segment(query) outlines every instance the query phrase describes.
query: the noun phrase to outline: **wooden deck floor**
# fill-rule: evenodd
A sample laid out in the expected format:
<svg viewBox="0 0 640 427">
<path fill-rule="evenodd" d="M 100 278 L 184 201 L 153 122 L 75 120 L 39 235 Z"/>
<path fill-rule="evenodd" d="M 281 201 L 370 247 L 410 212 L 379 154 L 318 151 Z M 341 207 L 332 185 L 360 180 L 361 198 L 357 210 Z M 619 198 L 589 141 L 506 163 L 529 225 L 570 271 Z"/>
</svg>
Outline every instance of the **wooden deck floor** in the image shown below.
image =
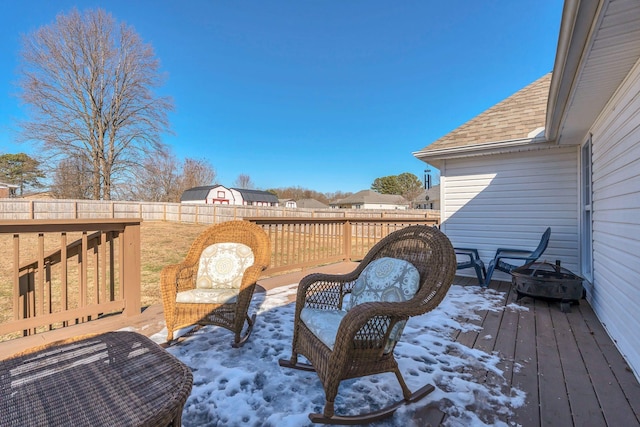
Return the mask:
<svg viewBox="0 0 640 427">
<path fill-rule="evenodd" d="M 539 426 L 584 426 L 595 427 L 602 426 L 617 427 L 640 426 L 640 385 L 586 301 L 573 306 L 570 313 L 562 313 L 558 304 L 523 297 L 518 303 L 530 310 L 510 310 L 482 312 L 474 322 L 483 328 L 480 332 L 461 333 L 456 337 L 459 343 L 491 353 L 496 351 L 505 362 L 500 367 L 511 386 L 526 392 L 526 403 L 515 411 L 514 415 L 502 420 L 508 425 L 528 427 Z M 0 344 L 0 359 L 27 348 L 69 336 L 127 328 L 148 335 L 156 334 L 164 326 L 161 306 L 152 306 L 138 317 L 126 319 L 106 319 Z M 437 426 L 446 421 L 446 416 L 437 408 L 437 404 L 431 404 L 418 411 L 418 422 L 425 425 Z M 266 289 L 294 283 L 314 269 L 261 280 L 260 285 Z M 516 296 L 508 282 L 493 281 L 490 287 L 506 294 L 504 305 L 515 303 Z M 355 263 L 343 263 L 322 267 L 320 271 L 332 273 L 344 273 L 352 270 Z M 456 277 L 455 285 L 475 286 L 475 279 Z M 478 373 L 477 382 L 492 381 L 491 373 Z"/>
<path fill-rule="evenodd" d="M 472 321 L 482 327 L 482 331 L 461 333 L 456 337 L 459 343 L 488 352 L 497 352 L 505 362 L 500 366 L 511 386 L 526 392 L 526 404 L 515 410 L 514 415 L 502 420 L 509 425 L 532 426 L 640 426 L 640 385 L 612 341 L 607 334 L 588 303 L 584 300 L 578 305 L 572 305 L 571 312 L 563 314 L 558 303 L 542 301 L 524 297 L 518 303 L 530 310 L 516 310 L 492 311 L 480 313 L 480 320 Z M 511 283 L 493 281 L 490 287 L 505 293 L 504 305 L 516 302 L 516 291 L 511 292 Z M 446 419 L 445 414 L 433 408 L 424 410 L 424 422 L 434 426 L 442 424 Z M 472 285 L 476 280 L 457 277 L 455 284 Z M 478 376 L 477 381 L 491 381 L 491 374 Z"/>
</svg>

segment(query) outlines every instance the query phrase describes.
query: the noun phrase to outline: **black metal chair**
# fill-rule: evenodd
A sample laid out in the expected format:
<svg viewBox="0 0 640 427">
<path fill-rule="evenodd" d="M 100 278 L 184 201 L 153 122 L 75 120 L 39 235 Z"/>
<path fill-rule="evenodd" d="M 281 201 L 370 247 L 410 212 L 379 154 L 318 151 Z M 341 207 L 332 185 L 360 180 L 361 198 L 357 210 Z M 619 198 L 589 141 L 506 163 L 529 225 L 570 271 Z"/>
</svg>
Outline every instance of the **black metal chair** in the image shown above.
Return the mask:
<svg viewBox="0 0 640 427">
<path fill-rule="evenodd" d="M 484 286 L 488 286 L 491 280 L 492 274 L 496 269 L 510 274 L 512 270 L 524 264 L 536 261 L 543 253 L 547 248 L 552 228 L 548 227 L 542 236 L 539 245 L 532 251 L 508 248 L 498 248 L 493 259 L 488 265 L 487 272 L 485 279 Z M 510 260 L 518 260 L 523 262 L 519 264 L 513 264 L 504 261 L 505 259 Z"/>
</svg>

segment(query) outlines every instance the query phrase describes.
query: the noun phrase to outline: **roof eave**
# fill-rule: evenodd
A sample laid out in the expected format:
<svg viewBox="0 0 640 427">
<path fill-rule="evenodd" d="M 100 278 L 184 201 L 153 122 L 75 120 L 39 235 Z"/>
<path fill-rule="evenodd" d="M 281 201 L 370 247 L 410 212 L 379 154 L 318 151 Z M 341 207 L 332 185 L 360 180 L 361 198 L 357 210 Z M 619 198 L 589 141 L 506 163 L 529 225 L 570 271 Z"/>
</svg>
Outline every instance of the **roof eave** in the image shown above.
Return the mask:
<svg viewBox="0 0 640 427">
<path fill-rule="evenodd" d="M 497 141 L 458 147 L 453 147 L 431 150 L 422 150 L 412 153 L 417 158 L 432 165 L 439 169 L 442 160 L 456 158 L 472 157 L 484 155 L 523 151 L 535 146 L 536 149 L 540 148 L 541 144 L 549 145 L 547 139 L 541 136 L 537 136 L 533 138 L 516 139 L 501 141 Z"/>
<path fill-rule="evenodd" d="M 577 83 L 580 68 L 582 67 L 593 30 L 593 25 L 595 18 L 602 6 L 600 1 L 595 2 L 576 0 L 566 0 L 563 9 L 559 38 L 547 105 L 545 135 L 548 141 L 556 141 L 563 122 L 566 116 L 566 112 Z"/>
</svg>

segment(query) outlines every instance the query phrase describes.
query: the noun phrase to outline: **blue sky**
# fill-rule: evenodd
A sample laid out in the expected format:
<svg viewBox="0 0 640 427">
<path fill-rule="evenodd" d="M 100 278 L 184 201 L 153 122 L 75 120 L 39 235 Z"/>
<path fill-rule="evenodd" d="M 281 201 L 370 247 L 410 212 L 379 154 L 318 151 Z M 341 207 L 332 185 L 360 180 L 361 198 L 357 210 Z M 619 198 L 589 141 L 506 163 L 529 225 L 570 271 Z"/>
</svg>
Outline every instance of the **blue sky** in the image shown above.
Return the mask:
<svg viewBox="0 0 640 427">
<path fill-rule="evenodd" d="M 52 22 L 57 14 L 76 6 L 79 10 L 102 7 L 118 20 L 127 22 L 154 48 L 167 79 L 159 93 L 173 97 L 176 108 L 170 117 L 173 134 L 163 138 L 179 158 L 207 159 L 217 171 L 217 182 L 230 187 L 239 174 L 248 174 L 259 189 L 298 186 L 322 192 L 357 191 L 369 188 L 375 178 L 409 172 L 422 178 L 426 164 L 414 158 L 412 154 L 552 70 L 562 9 L 560 0 L 441 1 L 317 0 L 264 1 L 158 0 L 66 1 L 23 0 L 2 2 L 0 9 L 0 154 L 20 152 L 35 153 L 33 146 L 15 144 L 15 119 L 24 117 L 15 88 L 20 35 Z"/>
</svg>

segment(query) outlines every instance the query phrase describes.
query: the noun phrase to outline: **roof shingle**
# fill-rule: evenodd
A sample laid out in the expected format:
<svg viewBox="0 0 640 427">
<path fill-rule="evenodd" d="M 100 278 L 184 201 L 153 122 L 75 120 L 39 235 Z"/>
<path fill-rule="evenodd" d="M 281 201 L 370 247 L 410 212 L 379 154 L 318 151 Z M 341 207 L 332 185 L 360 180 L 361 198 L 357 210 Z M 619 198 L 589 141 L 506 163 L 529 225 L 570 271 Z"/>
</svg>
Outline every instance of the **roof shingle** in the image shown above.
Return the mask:
<svg viewBox="0 0 640 427">
<path fill-rule="evenodd" d="M 424 148 L 421 152 L 469 146 L 485 143 L 516 140 L 530 138 L 530 132 L 545 126 L 546 110 L 551 78 L 551 72 L 480 114 Z"/>
</svg>

